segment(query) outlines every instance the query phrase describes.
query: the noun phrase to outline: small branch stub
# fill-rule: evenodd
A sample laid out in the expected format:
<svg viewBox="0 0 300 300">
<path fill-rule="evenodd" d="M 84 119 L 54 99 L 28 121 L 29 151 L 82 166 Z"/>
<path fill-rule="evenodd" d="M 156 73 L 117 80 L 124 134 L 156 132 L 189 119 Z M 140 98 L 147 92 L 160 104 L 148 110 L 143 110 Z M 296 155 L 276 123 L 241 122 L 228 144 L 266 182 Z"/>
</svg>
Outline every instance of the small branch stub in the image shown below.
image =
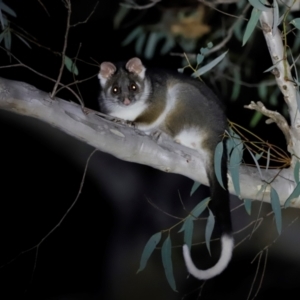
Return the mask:
<svg viewBox="0 0 300 300">
<path fill-rule="evenodd" d="M 259 112 L 268 117 L 270 118 L 266 120 L 266 124 L 276 123 L 277 125 L 283 133 L 285 137 L 288 146 L 290 146 L 291 140 L 291 136 L 289 126 L 285 118 L 279 113 L 275 111 L 272 111 L 266 108 L 263 103 L 259 101 L 256 103 L 253 101 L 248 105 L 243 106 L 248 109 L 255 110 Z"/>
</svg>

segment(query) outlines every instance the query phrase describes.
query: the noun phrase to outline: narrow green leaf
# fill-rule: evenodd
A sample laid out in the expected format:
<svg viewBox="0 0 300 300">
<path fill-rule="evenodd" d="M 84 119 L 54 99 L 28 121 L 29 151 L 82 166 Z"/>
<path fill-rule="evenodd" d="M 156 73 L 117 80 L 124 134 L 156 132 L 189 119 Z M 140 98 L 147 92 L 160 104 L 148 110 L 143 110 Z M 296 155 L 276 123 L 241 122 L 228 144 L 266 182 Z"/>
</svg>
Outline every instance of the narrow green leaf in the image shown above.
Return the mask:
<svg viewBox="0 0 300 300">
<path fill-rule="evenodd" d="M 282 219 L 280 202 L 278 194 L 276 190 L 272 187 L 271 188 L 271 204 L 273 212 L 274 212 L 276 225 L 278 233 L 280 234 L 281 233 L 282 225 Z"/>
<path fill-rule="evenodd" d="M 222 176 L 222 170 L 221 172 L 222 167 L 222 163 L 223 151 L 224 151 L 223 147 L 223 141 L 220 141 L 217 145 L 215 150 L 214 159 L 214 170 L 218 181 L 220 185 L 224 188 L 224 186 Z"/>
<path fill-rule="evenodd" d="M 279 102 L 279 95 L 280 91 L 279 89 L 275 89 L 271 94 L 269 98 L 269 103 L 274 106 L 277 106 Z"/>
<path fill-rule="evenodd" d="M 192 210 L 190 214 L 194 217 L 196 218 L 199 217 L 200 214 L 204 211 L 207 206 L 209 201 L 210 201 L 210 197 L 208 197 L 206 198 L 196 205 L 193 210 Z"/>
<path fill-rule="evenodd" d="M 194 225 L 194 218 L 190 216 L 188 216 L 184 222 L 182 227 L 181 228 L 178 232 L 180 232 L 184 231 L 184 244 L 186 244 L 190 247 L 188 248 L 191 249 L 192 242 L 192 238 Z"/>
<path fill-rule="evenodd" d="M 265 73 L 269 72 L 278 66 L 277 65 L 277 64 L 275 64 L 273 65 L 264 71 L 262 72 Z"/>
<path fill-rule="evenodd" d="M 247 148 L 248 151 L 252 157 L 255 163 L 257 169 L 260 175 L 260 179 L 263 180 L 263 179 L 260 166 L 259 167 L 258 161 L 251 151 Z"/>
<path fill-rule="evenodd" d="M 26 40 L 17 34 L 15 34 L 27 47 L 31 49 L 31 47 Z"/>
<path fill-rule="evenodd" d="M 210 50 L 213 46 L 213 43 L 212 42 L 208 42 L 207 45 L 207 46 Z"/>
<path fill-rule="evenodd" d="M 223 60 L 226 55 L 228 51 L 228 50 L 222 54 L 212 61 L 204 66 L 200 68 L 195 72 L 191 75 L 194 78 L 198 77 L 202 75 L 213 68 L 215 66 L 221 61 Z"/>
<path fill-rule="evenodd" d="M 123 46 L 125 46 L 129 44 L 135 39 L 143 33 L 143 30 L 141 26 L 137 27 L 133 30 L 132 30 L 121 44 Z"/>
<path fill-rule="evenodd" d="M 267 155 L 266 170 L 267 171 L 268 171 L 270 160 L 270 146 L 268 149 Z"/>
<path fill-rule="evenodd" d="M 2 29 L 5 28 L 5 24 L 3 15 L 1 9 L 0 10 L 0 22 L 2 26 Z"/>
<path fill-rule="evenodd" d="M 291 24 L 298 29 L 300 29 L 300 18 L 296 18 L 294 19 L 289 23 Z"/>
<path fill-rule="evenodd" d="M 201 64 L 204 58 L 205 57 L 201 54 L 197 54 L 197 63 L 198 65 Z"/>
<path fill-rule="evenodd" d="M 269 11 L 272 9 L 269 7 L 264 5 L 264 4 L 268 4 L 263 0 L 248 0 L 251 5 L 255 8 L 261 11 Z M 276 3 L 276 0 L 275 1 Z"/>
<path fill-rule="evenodd" d="M 232 151 L 231 155 L 230 156 L 229 169 L 233 183 L 234 188 L 237 196 L 240 196 L 240 188 L 239 175 L 239 171 L 243 153 L 241 152 L 244 152 L 240 150 L 239 147 L 236 146 Z"/>
<path fill-rule="evenodd" d="M 171 248 L 172 248 L 170 236 L 168 236 L 164 242 L 162 246 L 161 255 L 162 253 L 162 260 L 165 272 L 166 277 L 169 284 L 174 291 L 177 292 L 176 287 L 175 279 L 174 278 L 172 262 L 171 255 Z"/>
<path fill-rule="evenodd" d="M 262 116 L 262 113 L 255 111 L 255 112 L 251 119 L 249 126 L 252 128 L 256 127 L 256 126 L 262 118 L 263 114 Z"/>
<path fill-rule="evenodd" d="M 278 25 L 277 25 L 279 22 L 279 9 L 278 4 L 276 0 L 274 0 L 273 3 L 273 17 L 272 32 L 273 36 L 275 35 L 276 31 Z"/>
<path fill-rule="evenodd" d="M 211 255 L 210 246 L 210 242 L 211 238 L 215 223 L 215 218 L 213 214 L 209 208 L 209 215 L 206 226 L 205 232 L 205 236 L 206 244 L 209 254 Z M 189 249 L 191 249 L 190 247 Z"/>
<path fill-rule="evenodd" d="M 161 237 L 161 232 L 158 232 L 150 237 L 150 238 L 145 246 L 141 257 L 140 264 L 139 268 L 137 272 L 138 273 L 144 269 L 145 268 L 149 258 L 153 252 L 155 248 L 160 241 Z"/>
<path fill-rule="evenodd" d="M 65 55 L 64 62 L 65 65 L 68 70 L 69 71 L 74 74 L 77 75 L 78 75 L 79 71 L 78 73 L 78 68 L 76 66 L 73 62 L 72 59 Z"/>
<path fill-rule="evenodd" d="M 6 49 L 11 50 L 11 32 L 8 30 L 7 30 L 5 35 L 4 36 L 4 44 Z"/>
<path fill-rule="evenodd" d="M 298 182 L 298 183 L 294 190 L 285 202 L 284 207 L 286 208 L 290 206 L 290 202 L 294 199 L 300 196 L 300 182 Z"/>
<path fill-rule="evenodd" d="M 300 161 L 298 160 L 297 159 L 294 169 L 294 178 L 296 183 L 299 183 L 300 180 L 299 179 L 300 165 Z"/>
<path fill-rule="evenodd" d="M 243 33 L 242 35 L 242 30 L 243 20 L 241 19 L 237 21 L 236 22 L 236 23 L 234 27 L 234 34 L 238 41 L 242 41 Z"/>
<path fill-rule="evenodd" d="M 243 37 L 243 41 L 242 46 L 244 46 L 250 37 L 254 30 L 256 26 L 258 21 L 261 14 L 261 11 L 253 7 L 250 19 L 247 24 L 245 32 Z"/>
<path fill-rule="evenodd" d="M 194 181 L 190 194 L 191 197 L 197 189 L 198 189 L 201 184 L 202 183 L 200 183 L 196 181 Z"/>
<path fill-rule="evenodd" d="M 14 10 L 13 10 L 9 7 L 2 1 L 0 1 L 0 10 L 2 10 L 7 13 L 14 17 L 16 17 L 17 16 Z"/>
<path fill-rule="evenodd" d="M 114 29 L 115 29 L 119 28 L 121 23 L 129 12 L 131 11 L 131 9 L 120 5 L 118 11 L 115 15 L 113 22 Z"/>
<path fill-rule="evenodd" d="M 262 100 L 266 100 L 268 90 L 266 85 L 262 83 L 263 84 L 259 84 L 258 88 L 258 92 L 259 96 Z"/>
<path fill-rule="evenodd" d="M 140 55 L 142 52 L 143 47 L 145 43 L 146 38 L 146 34 L 143 32 L 142 32 L 137 39 L 135 45 L 135 53 L 136 51 L 137 55 Z"/>
<path fill-rule="evenodd" d="M 1 31 L 0 38 L 0 43 L 1 43 L 5 35 L 5 31 L 3 31 L 2 33 Z"/>
<path fill-rule="evenodd" d="M 244 204 L 246 211 L 249 215 L 251 215 L 251 211 L 252 201 L 251 199 L 244 199 Z"/>
<path fill-rule="evenodd" d="M 209 53 L 209 49 L 205 47 L 206 48 L 202 47 L 201 46 L 200 53 L 203 55 L 205 55 Z"/>
<path fill-rule="evenodd" d="M 255 155 L 255 159 L 258 161 L 262 156 L 264 152 L 260 152 L 262 153 L 256 153 Z"/>
<path fill-rule="evenodd" d="M 300 30 L 297 31 L 293 34 L 295 34 L 294 41 L 291 53 L 297 53 L 298 50 L 300 46 Z"/>
<path fill-rule="evenodd" d="M 299 90 L 296 90 L 296 98 L 298 111 L 300 112 L 300 97 Z"/>
<path fill-rule="evenodd" d="M 148 40 L 146 44 L 145 51 L 145 58 L 150 59 L 154 56 L 156 46 L 157 46 L 158 41 L 162 38 L 163 38 L 164 34 L 162 32 L 158 32 L 154 31 L 152 32 L 151 32 L 148 38 Z"/>
<path fill-rule="evenodd" d="M 231 152 L 235 145 L 234 138 L 232 136 L 232 132 L 233 132 L 231 128 L 230 127 L 228 132 L 227 129 L 225 132 L 229 137 L 226 141 L 227 155 L 229 160 Z"/>
<path fill-rule="evenodd" d="M 165 42 L 161 49 L 160 54 L 163 55 L 169 52 L 175 45 L 176 44 L 175 41 L 174 37 L 170 35 L 167 35 L 166 38 Z"/>
<path fill-rule="evenodd" d="M 284 14 L 280 17 L 279 17 L 277 25 L 277 27 L 281 24 L 284 18 L 285 14 Z"/>
</svg>

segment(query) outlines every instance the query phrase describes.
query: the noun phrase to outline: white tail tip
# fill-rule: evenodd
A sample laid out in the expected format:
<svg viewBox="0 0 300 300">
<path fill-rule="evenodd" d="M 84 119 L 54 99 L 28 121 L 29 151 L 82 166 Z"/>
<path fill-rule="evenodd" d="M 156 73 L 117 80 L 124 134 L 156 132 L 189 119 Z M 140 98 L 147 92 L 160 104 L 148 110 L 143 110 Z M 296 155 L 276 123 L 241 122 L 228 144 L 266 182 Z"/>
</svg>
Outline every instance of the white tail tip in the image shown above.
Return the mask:
<svg viewBox="0 0 300 300">
<path fill-rule="evenodd" d="M 234 245 L 234 241 L 232 236 L 226 234 L 221 236 L 221 247 L 222 245 L 221 255 L 217 263 L 212 267 L 206 270 L 202 270 L 198 269 L 197 268 L 194 264 L 191 258 L 190 251 L 187 245 L 183 245 L 183 254 L 185 262 L 188 272 L 196 278 L 202 280 L 206 280 L 211 278 L 221 273 L 227 266 L 232 257 L 232 253 Z"/>
</svg>

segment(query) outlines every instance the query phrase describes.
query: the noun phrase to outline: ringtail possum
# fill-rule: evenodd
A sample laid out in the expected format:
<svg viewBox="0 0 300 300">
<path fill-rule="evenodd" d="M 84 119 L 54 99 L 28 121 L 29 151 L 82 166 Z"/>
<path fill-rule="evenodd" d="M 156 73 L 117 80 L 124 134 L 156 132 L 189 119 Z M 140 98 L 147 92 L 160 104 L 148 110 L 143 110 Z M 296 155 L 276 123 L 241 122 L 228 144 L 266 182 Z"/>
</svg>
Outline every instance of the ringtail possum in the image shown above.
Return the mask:
<svg viewBox="0 0 300 300">
<path fill-rule="evenodd" d="M 221 186 L 216 177 L 214 169 L 214 152 L 217 144 L 223 140 L 223 135 L 228 126 L 222 103 L 206 85 L 198 79 L 194 79 L 186 75 L 165 70 L 146 68 L 139 58 L 135 57 L 124 63 L 115 64 L 110 62 L 101 62 L 99 76 L 101 91 L 99 98 L 100 112 L 119 118 L 133 122 L 137 128 L 147 133 L 160 130 L 170 136 L 177 142 L 187 147 L 197 150 L 205 163 L 205 169 L 210 187 L 211 195 L 210 207 L 221 230 L 221 244 L 222 248 L 220 257 L 217 263 L 207 270 L 200 270 L 194 265 L 187 245 L 183 245 L 183 254 L 188 273 L 201 280 L 212 278 L 222 272 L 227 266 L 231 258 L 234 244 L 229 203 L 229 194 L 227 188 L 227 158 L 224 152 L 222 163 L 222 178 L 225 189 Z"/>
</svg>

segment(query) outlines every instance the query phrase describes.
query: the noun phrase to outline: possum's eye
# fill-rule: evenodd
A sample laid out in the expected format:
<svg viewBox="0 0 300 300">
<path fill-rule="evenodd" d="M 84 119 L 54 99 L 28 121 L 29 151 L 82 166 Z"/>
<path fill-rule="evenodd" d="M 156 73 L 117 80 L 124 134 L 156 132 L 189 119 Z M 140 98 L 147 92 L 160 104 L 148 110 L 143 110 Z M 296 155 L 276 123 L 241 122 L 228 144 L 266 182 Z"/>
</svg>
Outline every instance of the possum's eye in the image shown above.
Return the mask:
<svg viewBox="0 0 300 300">
<path fill-rule="evenodd" d="M 129 86 L 129 90 L 133 91 L 137 91 L 138 88 L 136 84 L 132 84 Z"/>
<path fill-rule="evenodd" d="M 115 86 L 112 88 L 112 92 L 115 94 L 118 94 L 120 91 L 119 87 Z"/>
</svg>

